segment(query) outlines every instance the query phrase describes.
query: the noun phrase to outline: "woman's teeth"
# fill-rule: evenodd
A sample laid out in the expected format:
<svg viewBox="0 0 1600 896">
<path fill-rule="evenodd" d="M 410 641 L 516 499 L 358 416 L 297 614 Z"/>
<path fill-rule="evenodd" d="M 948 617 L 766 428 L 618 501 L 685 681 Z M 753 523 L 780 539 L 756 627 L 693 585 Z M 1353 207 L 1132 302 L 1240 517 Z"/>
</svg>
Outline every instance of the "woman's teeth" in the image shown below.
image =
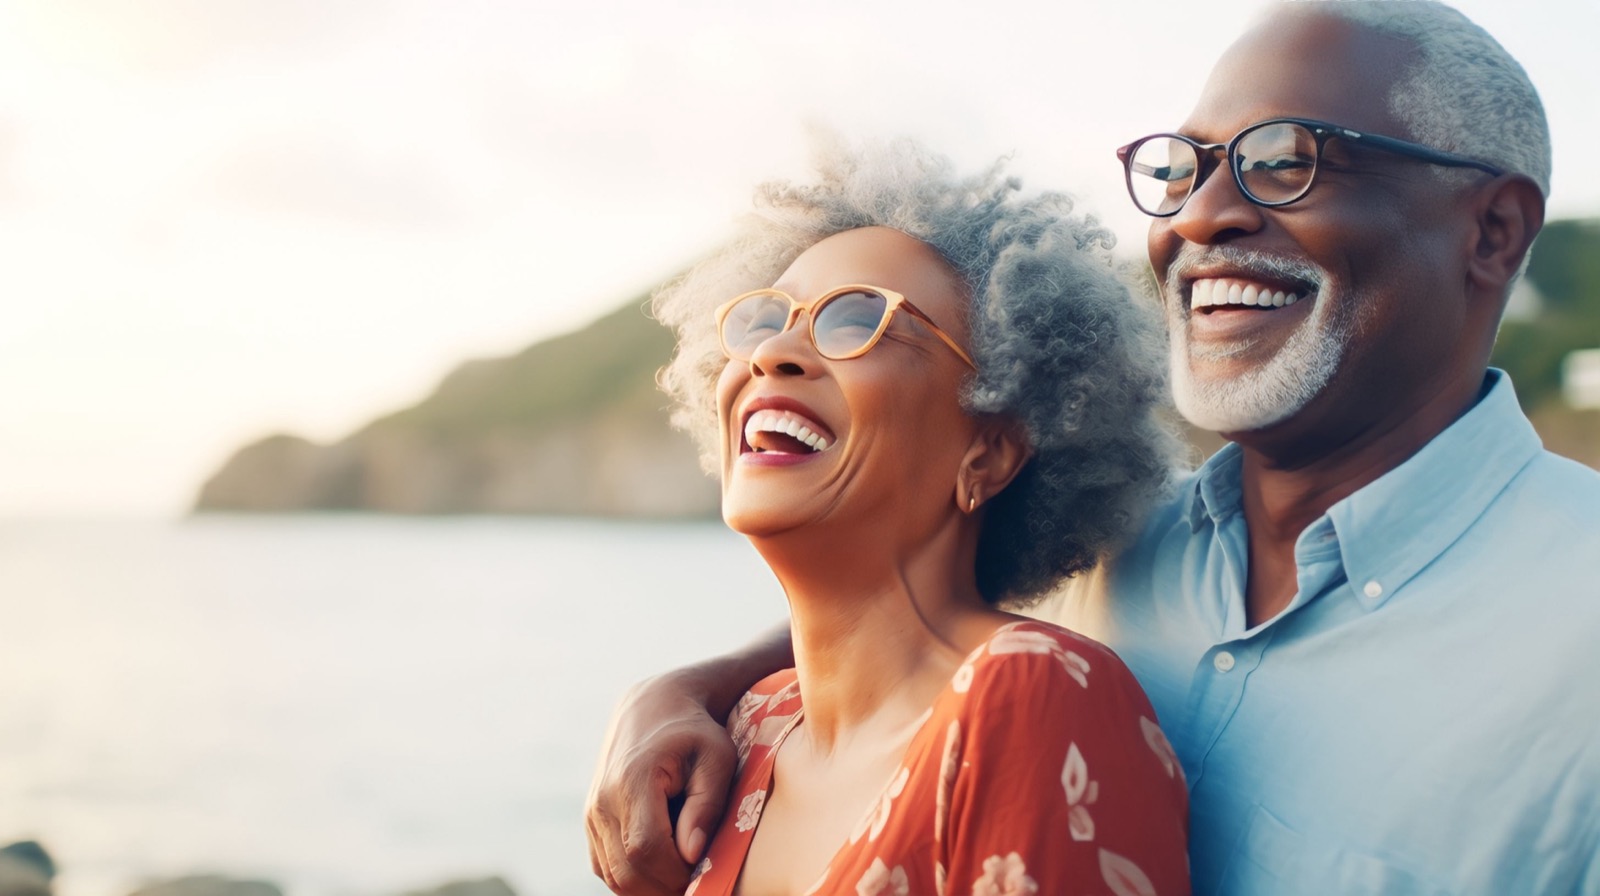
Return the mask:
<svg viewBox="0 0 1600 896">
<path fill-rule="evenodd" d="M 813 429 L 817 425 L 794 412 L 763 410 L 753 413 L 748 419 L 744 428 L 744 440 L 755 452 L 784 451 L 795 453 L 802 448 L 814 453 L 826 450 L 830 444 L 828 439 Z M 766 436 L 788 437 L 786 439 L 773 439 Z"/>
<path fill-rule="evenodd" d="M 1221 306 L 1267 307 L 1276 308 L 1294 304 L 1300 298 L 1299 294 L 1273 290 L 1244 281 L 1224 279 L 1198 279 L 1191 284 L 1191 309 Z"/>
</svg>

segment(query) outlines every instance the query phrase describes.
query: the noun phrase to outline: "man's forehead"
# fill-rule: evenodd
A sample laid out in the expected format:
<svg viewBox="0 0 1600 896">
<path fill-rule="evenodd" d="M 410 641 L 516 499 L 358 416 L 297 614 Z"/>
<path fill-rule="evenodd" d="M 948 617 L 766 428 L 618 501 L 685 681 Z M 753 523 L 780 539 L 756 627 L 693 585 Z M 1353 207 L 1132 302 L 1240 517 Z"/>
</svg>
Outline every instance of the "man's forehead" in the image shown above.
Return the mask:
<svg viewBox="0 0 1600 896">
<path fill-rule="evenodd" d="M 1376 33 L 1365 26 L 1317 10 L 1310 4 L 1285 4 L 1258 21 L 1221 55 L 1206 81 L 1196 106 L 1181 129 L 1185 134 L 1209 141 L 1223 141 L 1248 124 L 1275 117 L 1305 117 L 1402 137 L 1387 100 L 1394 85 L 1403 75 L 1416 50 L 1402 39 Z"/>
</svg>

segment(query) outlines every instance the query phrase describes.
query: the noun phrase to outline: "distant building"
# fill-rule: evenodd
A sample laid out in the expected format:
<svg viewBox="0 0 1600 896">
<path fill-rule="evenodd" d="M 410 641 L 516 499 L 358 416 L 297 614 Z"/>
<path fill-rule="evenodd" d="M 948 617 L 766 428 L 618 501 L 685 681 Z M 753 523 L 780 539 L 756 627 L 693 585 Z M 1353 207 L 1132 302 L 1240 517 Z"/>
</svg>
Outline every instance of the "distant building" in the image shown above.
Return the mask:
<svg viewBox="0 0 1600 896">
<path fill-rule="evenodd" d="M 1572 351 L 1564 358 L 1562 367 L 1563 397 L 1570 407 L 1579 409 L 1600 408 L 1600 348 Z"/>
<path fill-rule="evenodd" d="M 1504 318 L 1514 320 L 1532 320 L 1538 317 L 1543 308 L 1544 298 L 1528 276 L 1521 276 L 1516 281 L 1508 298 Z"/>
</svg>

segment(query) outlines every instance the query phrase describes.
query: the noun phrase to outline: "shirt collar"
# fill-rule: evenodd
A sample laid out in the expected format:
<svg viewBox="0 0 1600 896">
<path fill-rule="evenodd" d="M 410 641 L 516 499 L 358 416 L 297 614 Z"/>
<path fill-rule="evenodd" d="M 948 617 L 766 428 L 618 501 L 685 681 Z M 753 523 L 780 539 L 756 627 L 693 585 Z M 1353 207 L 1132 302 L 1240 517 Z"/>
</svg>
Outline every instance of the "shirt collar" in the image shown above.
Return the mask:
<svg viewBox="0 0 1600 896">
<path fill-rule="evenodd" d="M 1518 404 L 1510 378 L 1500 370 L 1488 370 L 1485 395 L 1470 410 L 1403 463 L 1330 508 L 1327 514 L 1308 527 L 1307 533 L 1325 532 L 1331 523 L 1351 587 L 1366 610 L 1375 610 L 1470 528 L 1517 473 L 1543 449 L 1540 440 Z M 1205 462 L 1192 479 L 1188 519 L 1192 532 L 1198 533 L 1208 519 L 1216 526 L 1241 511 L 1242 450 L 1230 442 Z"/>
<path fill-rule="evenodd" d="M 1236 443 L 1228 442 L 1207 460 L 1192 477 L 1189 513 L 1189 521 L 1192 533 L 1198 533 L 1208 519 L 1216 526 L 1228 518 L 1241 512 L 1242 492 L 1241 480 L 1242 462 L 1242 451 Z"/>
<path fill-rule="evenodd" d="M 1358 600 L 1369 610 L 1378 608 L 1473 526 L 1514 477 L 1542 450 L 1542 442 L 1519 406 L 1510 378 L 1501 371 L 1490 369 L 1486 377 L 1487 392 L 1475 406 L 1398 467 L 1331 507 L 1328 513 L 1339 540 L 1346 573 Z"/>
</svg>

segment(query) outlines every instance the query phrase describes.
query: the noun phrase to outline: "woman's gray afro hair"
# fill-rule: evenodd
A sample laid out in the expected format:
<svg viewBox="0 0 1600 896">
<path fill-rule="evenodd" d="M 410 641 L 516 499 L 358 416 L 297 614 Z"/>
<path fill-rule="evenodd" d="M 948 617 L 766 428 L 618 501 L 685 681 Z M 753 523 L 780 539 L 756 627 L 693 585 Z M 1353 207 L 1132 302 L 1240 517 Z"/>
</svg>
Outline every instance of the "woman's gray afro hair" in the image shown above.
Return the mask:
<svg viewBox="0 0 1600 896">
<path fill-rule="evenodd" d="M 965 280 L 972 298 L 969 320 L 977 369 L 962 400 L 969 413 L 1010 416 L 1024 424 L 1035 454 L 1011 485 L 990 500 L 979 545 L 978 582 L 986 600 L 1016 605 L 1044 595 L 1066 577 L 1090 568 L 1134 531 L 1175 470 L 1176 441 L 1157 413 L 1165 402 L 1164 340 L 1150 307 L 1138 304 L 1114 271 L 1109 252 L 1114 237 L 1089 217 L 1073 214 L 1071 199 L 1055 192 L 1025 199 L 999 163 L 977 176 L 957 177 L 948 161 L 904 141 L 853 152 L 832 145 L 819 153 L 817 181 L 809 184 L 770 182 L 757 189 L 757 213 L 747 218 L 737 239 L 655 295 L 654 314 L 679 334 L 678 351 L 660 376 L 661 387 L 679 403 L 673 421 L 697 436 L 708 469 L 717 461 L 715 383 L 725 363 L 714 332 L 713 309 L 738 293 L 771 285 L 804 250 L 838 232 L 876 225 L 899 230 L 934 247 Z"/>
</svg>

